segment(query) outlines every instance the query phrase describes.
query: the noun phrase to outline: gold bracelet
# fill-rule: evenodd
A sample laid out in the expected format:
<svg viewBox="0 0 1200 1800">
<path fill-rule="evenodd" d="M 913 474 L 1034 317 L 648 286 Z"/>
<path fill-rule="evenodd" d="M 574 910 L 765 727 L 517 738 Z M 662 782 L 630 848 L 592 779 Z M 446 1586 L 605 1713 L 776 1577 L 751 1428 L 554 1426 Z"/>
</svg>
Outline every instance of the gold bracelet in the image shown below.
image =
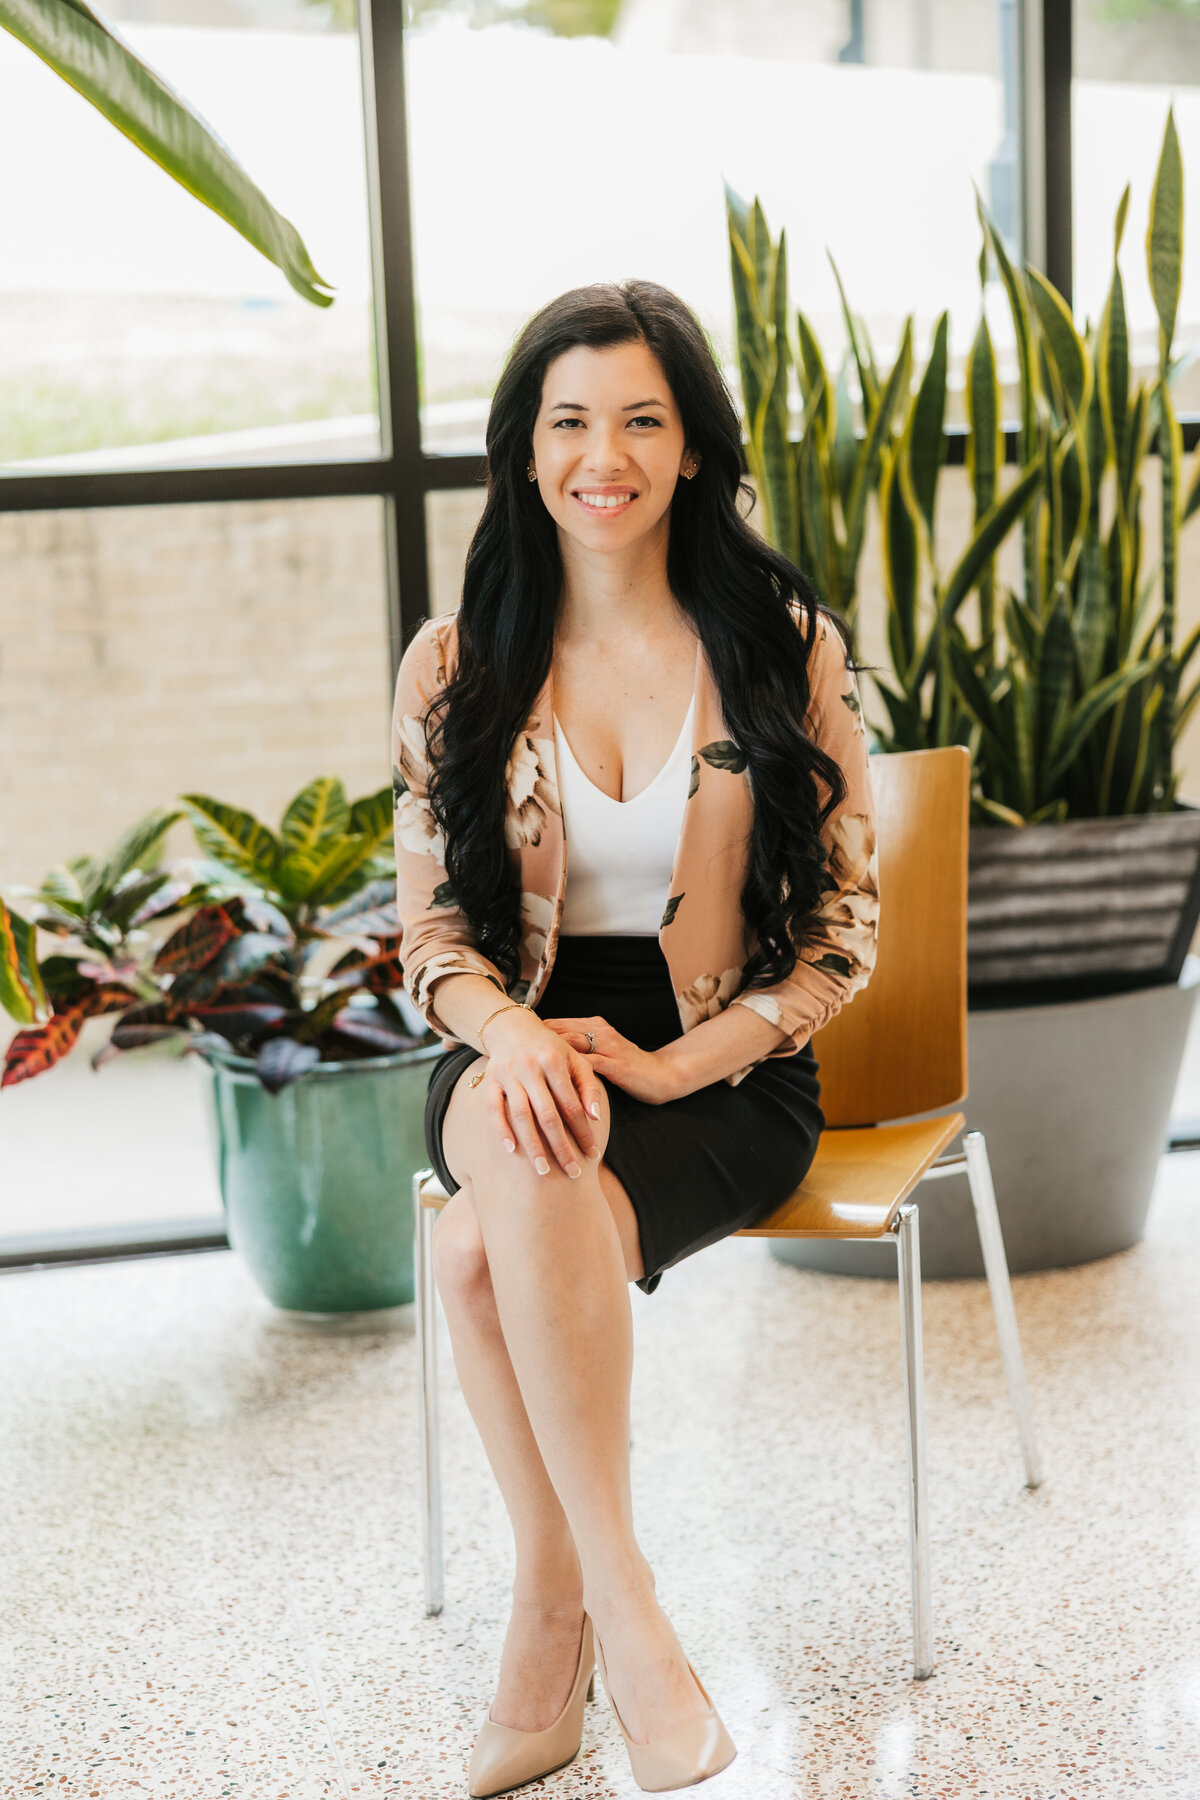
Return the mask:
<svg viewBox="0 0 1200 1800">
<path fill-rule="evenodd" d="M 485 1054 L 489 1054 L 486 1049 L 482 1034 L 488 1023 L 505 1011 L 515 1009 L 527 1010 L 524 1003 L 508 1001 L 503 1005 L 499 1007 L 485 1018 L 481 1026 L 477 1028 L 477 1037 Z"/>
</svg>

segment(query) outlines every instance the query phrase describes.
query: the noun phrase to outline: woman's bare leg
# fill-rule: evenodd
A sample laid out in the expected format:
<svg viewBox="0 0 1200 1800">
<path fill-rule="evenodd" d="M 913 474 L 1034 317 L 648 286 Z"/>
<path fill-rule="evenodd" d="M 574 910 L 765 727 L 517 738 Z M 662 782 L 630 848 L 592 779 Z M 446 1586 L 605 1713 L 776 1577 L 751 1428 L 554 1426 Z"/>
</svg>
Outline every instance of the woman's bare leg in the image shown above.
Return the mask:
<svg viewBox="0 0 1200 1800">
<path fill-rule="evenodd" d="M 448 1165 L 469 1193 L 483 1245 L 499 1326 L 529 1430 L 576 1549 L 582 1585 L 564 1579 L 562 1524 L 541 1483 L 509 1394 L 502 1419 L 479 1426 L 514 1522 L 519 1572 L 515 1599 L 527 1585 L 521 1567 L 552 1572 L 560 1585 L 554 1609 L 559 1619 L 560 1706 L 573 1670 L 583 1603 L 595 1619 L 620 1712 L 632 1736 L 645 1740 L 705 1708 L 676 1635 L 654 1595 L 653 1577 L 634 1535 L 629 1468 L 629 1397 L 632 1368 L 632 1328 L 624 1237 L 637 1228 L 630 1202 L 611 1171 L 592 1161 L 573 1182 L 557 1169 L 539 1177 L 523 1155 L 504 1152 L 478 1094 L 460 1080 L 444 1120 L 443 1143 Z M 497 1382 L 474 1369 L 468 1372 L 463 1391 L 488 1414 L 497 1397 Z M 471 1340 L 484 1360 L 496 1358 L 495 1338 Z M 492 1442 L 511 1431 L 513 1435 L 492 1455 Z M 473 1347 L 459 1330 L 468 1362 Z M 571 1633 L 562 1621 L 573 1611 Z"/>
<path fill-rule="evenodd" d="M 529 1731 L 544 1729 L 560 1714 L 573 1678 L 583 1610 L 582 1572 L 569 1526 L 538 1449 L 501 1330 L 485 1252 L 469 1186 L 462 1186 L 439 1213 L 433 1235 L 435 1273 L 450 1332 L 459 1384 L 480 1433 L 512 1524 L 516 1554 L 512 1613 L 491 1714 L 498 1723 Z M 625 1254 L 629 1279 L 638 1279 L 642 1266 L 636 1218 L 623 1191 L 612 1177 L 607 1182 L 627 1208 Z"/>
<path fill-rule="evenodd" d="M 491 1715 L 497 1723 L 528 1731 L 546 1729 L 559 1714 L 572 1684 L 583 1610 L 582 1574 L 570 1529 L 534 1439 L 501 1330 L 482 1239 L 468 1186 L 461 1187 L 439 1214 L 432 1236 L 435 1274 L 450 1333 L 459 1384 L 477 1426 L 512 1523 L 516 1556 L 512 1611 Z"/>
</svg>

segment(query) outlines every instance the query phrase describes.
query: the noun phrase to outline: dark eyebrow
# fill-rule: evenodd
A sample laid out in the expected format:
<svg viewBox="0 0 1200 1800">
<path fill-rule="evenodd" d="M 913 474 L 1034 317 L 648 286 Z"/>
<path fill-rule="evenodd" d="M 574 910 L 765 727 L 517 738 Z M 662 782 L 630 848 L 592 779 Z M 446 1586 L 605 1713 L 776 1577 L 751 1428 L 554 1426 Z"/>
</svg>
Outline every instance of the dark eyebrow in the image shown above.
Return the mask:
<svg viewBox="0 0 1200 1800">
<path fill-rule="evenodd" d="M 628 412 L 638 411 L 650 406 L 666 408 L 666 403 L 656 399 L 648 399 L 629 405 L 621 410 Z M 567 402 L 558 402 L 549 411 L 570 410 L 585 412 L 590 410 L 581 403 Z"/>
</svg>

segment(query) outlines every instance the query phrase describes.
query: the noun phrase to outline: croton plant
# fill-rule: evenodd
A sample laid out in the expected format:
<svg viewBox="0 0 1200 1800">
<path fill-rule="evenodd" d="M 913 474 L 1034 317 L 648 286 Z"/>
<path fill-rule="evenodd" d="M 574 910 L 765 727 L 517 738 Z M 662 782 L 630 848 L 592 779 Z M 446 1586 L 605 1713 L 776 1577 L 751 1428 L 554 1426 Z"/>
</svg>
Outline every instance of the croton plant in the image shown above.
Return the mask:
<svg viewBox="0 0 1200 1800">
<path fill-rule="evenodd" d="M 129 829 L 103 858 L 80 856 L 54 868 L 38 888 L 9 888 L 26 903 L 21 911 L 0 901 L 0 1001 L 21 1027 L 7 1047 L 0 1086 L 9 1086 L 48 1070 L 73 1048 L 88 1017 L 117 1013 L 110 1040 L 91 1058 L 95 1069 L 121 1053 L 175 1037 L 182 1052 L 231 1051 L 254 1059 L 262 1085 L 276 1093 L 319 1061 L 343 1061 L 409 1050 L 426 1041 L 401 994 L 390 787 L 350 803 L 340 779 L 322 776 L 303 789 L 287 807 L 276 832 L 248 813 L 201 794 L 180 795 L 180 808 L 156 810 Z M 183 817 L 189 819 L 202 855 L 162 863 L 165 834 Z M 61 940 L 54 953 L 38 957 L 39 932 Z"/>
</svg>

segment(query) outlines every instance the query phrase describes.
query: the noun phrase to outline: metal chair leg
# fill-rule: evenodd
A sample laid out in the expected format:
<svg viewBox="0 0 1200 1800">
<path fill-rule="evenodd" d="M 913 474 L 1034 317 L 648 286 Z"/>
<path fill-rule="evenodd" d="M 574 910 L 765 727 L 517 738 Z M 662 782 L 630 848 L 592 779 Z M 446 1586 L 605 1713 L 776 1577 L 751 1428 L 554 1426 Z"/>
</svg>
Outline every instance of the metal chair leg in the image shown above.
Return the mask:
<svg viewBox="0 0 1200 1800">
<path fill-rule="evenodd" d="M 432 1234 L 437 1212 L 421 1204 L 422 1184 L 433 1177 L 431 1169 L 418 1170 L 413 1179 L 414 1245 L 414 1277 L 418 1363 L 418 1407 L 422 1501 L 425 1615 L 436 1615 L 443 1610 L 444 1586 L 435 1306 L 436 1300 L 432 1250 Z"/>
<path fill-rule="evenodd" d="M 909 1477 L 909 1506 L 913 1607 L 914 1679 L 923 1680 L 933 1673 L 931 1593 L 927 1532 L 927 1510 L 922 1327 L 918 1207 L 909 1201 L 900 1207 L 894 1228 L 897 1247 L 902 1342 L 905 1380 L 905 1411 Z"/>
<path fill-rule="evenodd" d="M 1026 1470 L 1026 1485 L 1031 1489 L 1041 1485 L 1042 1470 L 1035 1436 L 1009 1277 L 984 1134 L 974 1129 L 963 1134 L 969 1183 L 1012 1406 Z"/>
</svg>

